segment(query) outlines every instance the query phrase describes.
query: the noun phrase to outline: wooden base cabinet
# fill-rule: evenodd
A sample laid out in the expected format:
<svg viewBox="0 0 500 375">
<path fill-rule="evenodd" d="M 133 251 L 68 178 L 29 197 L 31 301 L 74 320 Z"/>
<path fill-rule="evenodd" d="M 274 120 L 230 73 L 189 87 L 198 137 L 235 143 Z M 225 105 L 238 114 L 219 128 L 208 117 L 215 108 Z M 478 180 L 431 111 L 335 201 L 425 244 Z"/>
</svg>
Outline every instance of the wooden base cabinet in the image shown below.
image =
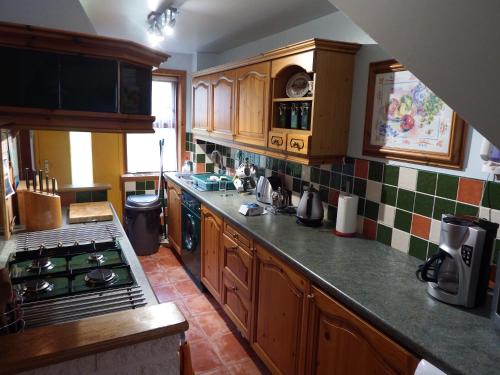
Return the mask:
<svg viewBox="0 0 500 375">
<path fill-rule="evenodd" d="M 317 288 L 312 286 L 311 310 L 309 321 L 306 369 L 306 374 L 330 375 L 357 374 L 361 375 L 382 374 L 413 374 L 418 363 L 418 359 L 353 313 Z"/>
<path fill-rule="evenodd" d="M 223 222 L 221 218 L 202 205 L 201 210 L 201 280 L 204 285 L 216 299 L 216 300 L 220 302 L 221 279 L 220 258 L 220 248 L 223 226 Z"/>
<path fill-rule="evenodd" d="M 181 249 L 182 244 L 181 225 L 182 220 L 181 215 L 181 203 L 182 195 L 181 188 L 177 185 L 173 183 L 169 182 L 167 188 L 167 209 L 168 217 L 167 221 L 168 225 L 168 236 L 170 247 L 172 248 L 180 255 L 182 250 Z"/>
<path fill-rule="evenodd" d="M 309 286 L 309 281 L 288 267 L 260 246 L 256 245 L 254 273 L 254 316 L 251 340 L 252 347 L 273 373 L 286 375 L 303 374 L 303 365 L 305 352 L 306 318 L 308 303 L 307 293 Z"/>
</svg>

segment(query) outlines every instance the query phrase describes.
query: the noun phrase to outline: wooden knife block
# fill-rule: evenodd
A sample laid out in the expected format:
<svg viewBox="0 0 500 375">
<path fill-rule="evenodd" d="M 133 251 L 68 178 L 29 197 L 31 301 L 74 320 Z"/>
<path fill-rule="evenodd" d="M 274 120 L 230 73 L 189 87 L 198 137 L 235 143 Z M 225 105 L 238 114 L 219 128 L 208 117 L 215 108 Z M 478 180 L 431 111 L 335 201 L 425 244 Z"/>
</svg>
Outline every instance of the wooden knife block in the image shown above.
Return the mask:
<svg viewBox="0 0 500 375">
<path fill-rule="evenodd" d="M 61 200 L 59 195 L 50 194 L 45 192 L 35 191 L 27 191 L 24 184 L 24 189 L 20 184 L 21 188 L 17 190 L 20 221 L 20 223 L 25 225 L 27 231 L 36 231 L 60 228 L 62 225 L 62 217 Z"/>
</svg>

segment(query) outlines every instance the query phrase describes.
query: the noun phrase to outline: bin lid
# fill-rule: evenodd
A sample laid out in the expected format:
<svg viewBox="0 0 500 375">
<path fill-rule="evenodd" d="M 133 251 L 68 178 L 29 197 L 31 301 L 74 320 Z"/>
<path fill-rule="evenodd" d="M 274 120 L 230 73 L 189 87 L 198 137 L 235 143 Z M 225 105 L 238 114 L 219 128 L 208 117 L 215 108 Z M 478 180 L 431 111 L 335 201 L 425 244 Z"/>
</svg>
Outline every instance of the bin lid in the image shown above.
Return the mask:
<svg viewBox="0 0 500 375">
<path fill-rule="evenodd" d="M 147 194 L 145 195 L 131 195 L 127 197 L 125 208 L 133 210 L 147 210 L 160 208 L 161 204 L 158 195 Z"/>
</svg>

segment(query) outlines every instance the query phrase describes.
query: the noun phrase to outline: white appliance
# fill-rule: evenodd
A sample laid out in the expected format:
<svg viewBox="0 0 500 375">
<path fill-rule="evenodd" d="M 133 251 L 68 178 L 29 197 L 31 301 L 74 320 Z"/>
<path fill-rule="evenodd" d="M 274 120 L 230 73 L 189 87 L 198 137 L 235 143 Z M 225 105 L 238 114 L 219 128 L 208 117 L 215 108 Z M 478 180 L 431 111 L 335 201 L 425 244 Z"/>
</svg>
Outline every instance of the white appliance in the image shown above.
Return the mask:
<svg viewBox="0 0 500 375">
<path fill-rule="evenodd" d="M 419 362 L 419 363 L 415 371 L 414 375 L 446 375 L 446 373 L 445 373 L 430 363 L 423 359 Z"/>
</svg>

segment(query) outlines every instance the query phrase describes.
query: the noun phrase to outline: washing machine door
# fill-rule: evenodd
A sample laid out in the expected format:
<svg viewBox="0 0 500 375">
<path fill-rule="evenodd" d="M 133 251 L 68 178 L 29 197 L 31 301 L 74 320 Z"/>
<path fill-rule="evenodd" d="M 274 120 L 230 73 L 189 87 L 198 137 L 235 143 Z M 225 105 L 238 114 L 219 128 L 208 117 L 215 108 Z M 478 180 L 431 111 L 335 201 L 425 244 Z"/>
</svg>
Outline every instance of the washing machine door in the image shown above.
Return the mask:
<svg viewBox="0 0 500 375">
<path fill-rule="evenodd" d="M 186 252 L 191 252 L 195 251 L 198 245 L 199 239 L 199 221 L 191 212 L 186 212 L 184 219 L 184 223 L 183 250 L 188 251 Z"/>
</svg>

